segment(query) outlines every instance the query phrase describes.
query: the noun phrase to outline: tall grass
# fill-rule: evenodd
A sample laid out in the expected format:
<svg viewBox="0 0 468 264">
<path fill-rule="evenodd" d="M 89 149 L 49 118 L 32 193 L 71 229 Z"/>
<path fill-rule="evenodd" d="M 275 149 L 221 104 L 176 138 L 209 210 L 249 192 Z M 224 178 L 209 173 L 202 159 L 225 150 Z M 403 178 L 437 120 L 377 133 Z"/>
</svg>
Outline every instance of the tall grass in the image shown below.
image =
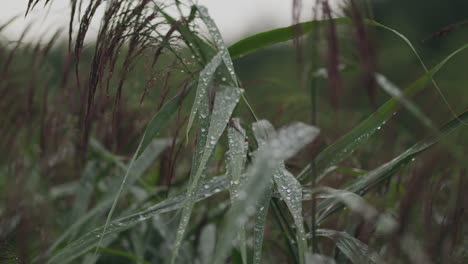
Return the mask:
<svg viewBox="0 0 468 264">
<path fill-rule="evenodd" d="M 316 1 L 323 18 L 255 34 L 227 47 L 216 25 L 205 7 L 182 1 L 72 1 L 67 46 L 58 46 L 59 32 L 48 43 L 1 45 L 0 84 L 3 136 L 0 172 L 4 203 L 0 205 L 0 241 L 0 261 L 26 263 L 303 263 L 464 263 L 468 257 L 465 251 L 464 207 L 467 203 L 463 188 L 466 167 L 463 136 L 468 113 L 452 114 L 442 125 L 430 118 L 415 98 L 432 85 L 441 92 L 434 78 L 455 57 L 467 48 L 468 44 L 448 53 L 446 59 L 428 69 L 410 40 L 396 30 L 367 18 L 359 2 L 350 0 L 343 8 L 344 17 L 335 17 L 327 1 Z M 312 125 L 288 116 L 286 125 L 277 128 L 267 119 L 258 119 L 257 107 L 249 100 L 255 92 L 245 86 L 238 67 L 239 62 L 264 51 L 268 46 L 294 40 L 300 75 L 312 85 Z M 377 52 L 369 27 L 382 30 L 402 41 L 418 60 L 424 73 L 402 90 L 378 69 Z M 317 120 L 323 105 L 331 104 L 332 115 L 339 115 L 350 72 L 367 92 L 370 113 L 337 138 L 328 135 L 327 121 Z M 374 146 L 377 134 L 402 130 L 394 120 L 401 115 L 421 124 L 425 131 L 412 133 L 417 142 L 395 141 L 399 154 Z M 85 44 L 92 19 L 101 19 L 97 40 L 91 44 Z M 365 148 L 379 158 L 368 166 L 358 163 Z M 351 59 L 339 48 L 342 40 L 353 41 Z M 29 0 L 27 12 L 41 4 L 50 4 L 54 1 Z M 295 1 L 293 20 L 299 22 L 301 1 Z M 323 100 L 322 89 L 328 87 L 331 100 Z M 99 8 L 106 9 L 103 18 L 95 17 Z M 363 91 L 355 91 L 356 97 L 361 97 Z M 379 87 L 389 95 L 380 95 Z"/>
</svg>

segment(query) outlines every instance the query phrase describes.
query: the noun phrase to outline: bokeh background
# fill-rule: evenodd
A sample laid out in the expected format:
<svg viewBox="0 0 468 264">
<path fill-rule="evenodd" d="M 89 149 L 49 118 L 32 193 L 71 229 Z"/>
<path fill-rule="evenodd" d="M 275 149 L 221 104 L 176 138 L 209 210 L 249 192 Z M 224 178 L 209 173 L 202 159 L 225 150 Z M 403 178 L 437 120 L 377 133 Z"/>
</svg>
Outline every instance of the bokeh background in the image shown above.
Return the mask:
<svg viewBox="0 0 468 264">
<path fill-rule="evenodd" d="M 74 220 L 66 213 L 73 204 L 73 192 L 69 187 L 80 180 L 85 170 L 76 170 L 75 154 L 72 150 L 76 137 L 76 120 L 80 102 L 74 91 L 75 81 L 70 69 L 66 35 L 55 42 L 46 56 L 42 57 L 38 47 L 43 47 L 59 28 L 66 28 L 68 21 L 68 0 L 56 0 L 49 7 L 38 6 L 24 19 L 27 0 L 2 0 L 0 4 L 0 26 L 14 16 L 19 18 L 0 33 L 0 44 L 5 52 L 0 54 L 0 67 L 0 138 L 0 260 L 14 255 L 25 261 L 45 249 Z M 302 44 L 305 52 L 299 52 L 293 41 L 276 45 L 235 60 L 234 65 L 250 103 L 258 117 L 268 119 L 277 127 L 296 121 L 311 122 L 309 84 L 302 79 L 303 66 L 297 61 L 309 61 L 311 54 L 306 50 L 313 45 L 320 50 L 319 66 L 325 66 L 327 42 L 322 36 L 319 41 L 309 36 L 304 38 Z M 114 103 L 103 95 L 95 125 L 90 150 L 85 156 L 87 169 L 99 171 L 98 179 L 121 174 L 105 169 L 106 157 L 102 157 L 101 147 L 127 162 L 135 149 L 144 125 L 159 108 L 162 95 L 167 92 L 170 96 L 177 93 L 177 88 L 165 92 L 166 87 L 176 87 L 188 74 L 174 66 L 171 56 L 163 58 L 154 79 L 147 81 L 144 63 L 138 64 L 128 77 L 123 92 L 124 103 L 120 106 L 118 125 L 113 123 Z M 365 15 L 399 31 L 412 42 L 430 69 L 451 52 L 468 42 L 468 25 L 463 24 L 468 18 L 468 0 L 376 0 L 366 1 Z M 341 73 L 342 86 L 337 107 L 332 105 L 326 80 L 317 80 L 317 125 L 322 131 L 321 146 L 331 144 L 375 111 L 375 107 L 390 99 L 387 94 L 378 89 L 375 102 L 369 99 L 357 72 L 352 69 L 358 56 L 352 27 L 337 27 L 340 63 L 351 67 Z M 292 0 L 201 0 L 197 3 L 207 6 L 227 43 L 231 44 L 244 37 L 261 31 L 292 24 Z M 468 52 L 464 52 L 452 60 L 435 78 L 439 84 L 443 97 L 432 85 L 413 100 L 436 125 L 440 126 L 468 107 L 467 68 Z M 343 165 L 368 171 L 391 159 L 430 133 L 415 117 L 402 110 L 391 122 Z M 369 27 L 368 32 L 376 54 L 377 70 L 403 90 L 425 72 L 415 55 L 402 40 L 387 31 Z M 172 180 L 171 191 L 181 190 L 190 167 L 192 145 L 179 142 L 156 163 L 143 177 L 145 186 L 167 187 Z M 455 162 L 444 148 L 437 148 L 421 158 L 421 163 L 432 163 L 434 174 L 442 177 L 449 167 L 455 170 L 467 165 Z M 81 59 L 80 78 L 87 79 L 98 24 L 94 20 Z M 384 197 L 376 196 L 371 202 L 378 208 L 395 208 L 404 192 L 396 192 Z M 180 117 L 162 136 L 184 137 L 184 118 Z M 448 180 L 435 203 L 442 208 L 453 190 L 454 181 Z M 288 168 L 296 174 L 310 157 L 305 154 L 287 163 Z M 304 1 L 300 22 L 313 18 L 313 0 Z M 225 145 L 219 145 L 215 154 L 213 172 L 221 167 Z M 453 141 L 466 152 L 467 132 L 455 134 Z M 336 177 L 323 184 L 337 187 L 351 177 Z M 340 1 L 332 1 L 333 14 L 339 17 L 342 13 Z M 106 191 L 97 186 L 89 205 Z M 249 121 L 249 114 L 245 107 L 235 113 Z M 419 219 L 415 215 L 414 228 L 422 238 L 426 235 L 423 230 L 417 228 Z M 20 39 L 28 25 L 32 25 L 25 38 Z M 181 153 L 176 160 L 172 160 L 175 149 Z M 15 50 L 13 59 L 9 58 L 10 50 Z M 178 72 L 168 77 L 168 70 Z M 111 99 L 116 91 L 110 89 Z M 182 116 L 190 110 L 183 108 Z"/>
</svg>

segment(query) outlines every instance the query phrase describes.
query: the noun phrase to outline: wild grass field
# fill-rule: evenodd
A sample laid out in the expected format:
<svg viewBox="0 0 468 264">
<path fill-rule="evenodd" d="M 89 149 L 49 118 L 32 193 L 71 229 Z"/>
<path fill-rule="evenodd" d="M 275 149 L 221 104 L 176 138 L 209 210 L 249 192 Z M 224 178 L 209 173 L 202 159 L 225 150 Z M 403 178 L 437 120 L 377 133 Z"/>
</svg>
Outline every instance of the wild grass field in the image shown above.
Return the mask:
<svg viewBox="0 0 468 264">
<path fill-rule="evenodd" d="M 467 194 L 468 101 L 466 66 L 468 42 L 465 10 L 468 6 L 462 1 L 371 1 L 345 0 L 334 10 L 327 0 L 317 0 L 312 18 L 300 20 L 303 1 L 293 0 L 292 25 L 250 35 L 227 45 L 208 9 L 192 1 L 112 0 L 70 0 L 70 24 L 49 39 L 27 40 L 28 29 L 15 41 L 1 35 L 10 22 L 0 26 L 0 263 L 99 263 L 213 263 L 251 264 L 272 263 L 327 264 L 332 263 L 468 263 Z M 50 0 L 28 0 L 25 15 L 53 4 Z M 88 40 L 92 20 L 100 21 L 95 41 Z"/>
</svg>

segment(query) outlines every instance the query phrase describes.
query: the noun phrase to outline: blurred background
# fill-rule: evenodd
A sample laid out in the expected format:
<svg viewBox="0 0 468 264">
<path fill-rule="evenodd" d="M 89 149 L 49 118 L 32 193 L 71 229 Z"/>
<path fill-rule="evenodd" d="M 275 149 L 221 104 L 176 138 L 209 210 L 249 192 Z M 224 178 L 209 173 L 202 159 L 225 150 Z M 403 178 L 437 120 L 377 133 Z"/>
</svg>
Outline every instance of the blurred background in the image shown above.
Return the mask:
<svg viewBox="0 0 468 264">
<path fill-rule="evenodd" d="M 287 0 L 242 0 L 236 1 L 198 0 L 197 3 L 206 6 L 209 10 L 211 15 L 217 24 L 227 43 L 231 43 L 248 34 L 278 27 L 290 25 L 292 21 L 292 2 Z M 28 38 L 33 39 L 40 37 L 44 35 L 50 37 L 54 31 L 62 27 L 66 27 L 68 22 L 69 3 L 65 0 L 57 0 L 51 5 L 44 9 L 39 7 L 27 17 L 23 19 L 28 0 L 3 0 L 0 12 L 0 23 L 8 21 L 12 17 L 18 15 L 23 16 L 13 23 L 3 34 L 12 39 L 18 38 L 29 23 L 34 21 L 39 22 L 34 25 L 35 30 L 31 31 Z M 304 10 L 302 16 L 302 20 L 308 20 L 312 15 L 312 9 L 314 0 L 304 0 L 302 3 Z M 98 20 L 94 20 L 92 27 L 96 33 L 98 26 Z M 330 3 L 335 7 L 339 1 L 335 0 Z M 44 16 L 45 12 L 49 15 Z"/>
<path fill-rule="evenodd" d="M 116 86 L 118 79 L 107 80 L 108 90 L 97 97 L 97 107 L 89 150 L 85 153 L 78 153 L 77 122 L 82 105 L 77 90 L 76 80 L 86 81 L 91 68 L 94 42 L 99 28 L 98 19 L 92 21 L 80 64 L 80 73 L 75 76 L 70 55 L 67 51 L 68 0 L 56 0 L 45 8 L 40 4 L 25 18 L 27 0 L 2 0 L 0 4 L 0 26 L 15 16 L 19 17 L 0 32 L 0 138 L 0 262 L 3 256 L 1 251 L 27 259 L 46 249 L 73 221 L 73 216 L 67 215 L 67 211 L 73 204 L 73 187 L 88 173 L 97 171 L 96 181 L 109 176 L 119 176 L 121 172 L 107 168 L 110 154 L 117 156 L 120 161 L 128 162 L 146 123 L 161 106 L 163 100 L 177 93 L 185 80 L 192 76 L 169 55 L 163 57 L 157 66 L 149 71 L 145 63 L 138 61 L 126 78 L 122 94 L 122 103 L 116 113 L 114 100 L 118 93 Z M 309 64 L 300 65 L 299 61 L 310 61 L 312 56 L 308 50 L 312 47 L 319 49 L 317 68 L 326 67 L 328 42 L 322 30 L 318 39 L 308 35 L 302 39 L 303 52 L 299 52 L 295 43 L 289 42 L 272 46 L 235 60 L 234 65 L 250 103 L 258 117 L 268 119 L 277 127 L 296 121 L 311 122 L 309 84 L 300 73 L 311 69 Z M 397 30 L 412 42 L 429 69 L 449 54 L 468 42 L 468 0 L 367 0 L 361 2 L 363 15 Z M 317 80 L 317 124 L 322 134 L 319 148 L 331 144 L 366 118 L 390 97 L 378 88 L 374 103 L 361 83 L 360 72 L 355 70 L 359 47 L 354 38 L 353 27 L 337 26 L 339 63 L 348 67 L 340 73 L 342 87 L 337 104 L 332 104 L 327 82 L 322 79 Z M 199 4 L 207 6 L 227 43 L 231 44 L 247 36 L 261 31 L 293 24 L 293 0 L 198 0 Z M 435 78 L 439 84 L 444 98 L 432 85 L 413 100 L 439 127 L 459 113 L 466 110 L 468 105 L 467 69 L 468 53 L 464 52 L 453 59 Z M 369 170 L 391 159 L 430 133 L 409 113 L 401 110 L 373 139 L 343 164 L 349 167 Z M 424 73 L 424 69 L 407 44 L 390 32 L 367 26 L 370 43 L 375 51 L 376 70 L 402 89 L 416 80 Z M 142 178 L 144 187 L 158 186 L 167 191 L 160 198 L 169 194 L 169 186 L 180 192 L 190 169 L 192 143 L 187 145 L 177 141 L 167 149 Z M 448 167 L 454 170 L 462 168 L 442 149 L 435 149 L 422 156 L 420 163 L 432 163 L 437 175 L 449 174 Z M 185 106 L 180 117 L 160 137 L 184 137 L 185 115 L 190 110 Z M 372 201 L 376 206 L 396 208 L 402 193 L 397 192 L 392 196 L 379 197 Z M 309 21 L 313 16 L 314 0 L 303 0 L 299 21 Z M 310 160 L 307 154 L 290 161 L 287 166 L 295 174 Z M 434 201 L 442 208 L 455 187 L 454 180 L 443 186 L 442 199 Z M 219 145 L 214 158 L 213 172 L 220 168 L 226 146 Z M 96 183 L 89 201 L 90 206 L 107 190 Z M 466 153 L 466 129 L 452 138 Z M 342 1 L 331 1 L 333 16 L 343 15 Z M 336 187 L 353 176 L 337 177 L 324 184 Z M 245 120 L 251 120 L 245 105 L 235 113 Z M 53 42 L 49 42 L 59 28 L 64 28 L 64 34 Z M 80 155 L 82 166 L 78 170 L 74 160 Z M 102 218 L 90 223 L 88 229 L 102 222 Z M 424 237 L 424 231 L 418 228 L 417 233 Z M 87 205 L 76 212 L 86 212 Z"/>
</svg>

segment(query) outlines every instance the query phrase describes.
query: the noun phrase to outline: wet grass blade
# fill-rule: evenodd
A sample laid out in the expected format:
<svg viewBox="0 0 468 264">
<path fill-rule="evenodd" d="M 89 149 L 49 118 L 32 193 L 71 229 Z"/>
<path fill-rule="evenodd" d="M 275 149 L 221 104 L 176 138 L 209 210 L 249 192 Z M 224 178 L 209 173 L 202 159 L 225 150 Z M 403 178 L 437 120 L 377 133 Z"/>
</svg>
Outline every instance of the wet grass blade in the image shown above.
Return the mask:
<svg viewBox="0 0 468 264">
<path fill-rule="evenodd" d="M 232 203 L 235 197 L 239 191 L 239 187 L 244 183 L 245 179 L 243 176 L 243 172 L 245 167 L 247 156 L 248 147 L 245 136 L 245 130 L 242 128 L 238 119 L 233 119 L 232 122 L 233 125 L 228 128 L 228 141 L 229 149 L 226 155 L 226 173 L 229 183 L 229 190 Z M 247 263 L 247 250 L 246 231 L 243 225 L 239 231 L 238 243 L 239 249 L 243 263 Z"/>
<path fill-rule="evenodd" d="M 439 135 L 430 137 L 416 144 L 392 160 L 382 165 L 362 176 L 346 187 L 344 190 L 361 195 L 365 194 L 369 190 L 380 184 L 396 173 L 418 155 L 432 146 L 461 126 L 465 122 L 468 120 L 468 111 L 467 111 L 443 126 Z M 342 208 L 341 202 L 333 198 L 331 199 L 327 199 L 321 202 L 318 207 L 318 223 L 322 222 L 328 218 L 328 217 Z"/>
<path fill-rule="evenodd" d="M 279 169 L 274 173 L 273 178 L 277 186 L 277 190 L 282 198 L 286 204 L 293 218 L 296 229 L 296 238 L 298 247 L 299 263 L 304 263 L 305 254 L 307 250 L 307 242 L 306 235 L 302 213 L 302 186 L 292 174 L 284 168 L 284 164 L 282 164 L 282 168 Z"/>
<path fill-rule="evenodd" d="M 273 180 L 276 185 L 276 189 L 286 204 L 294 220 L 297 230 L 296 238 L 298 247 L 299 263 L 304 263 L 304 259 L 307 248 L 307 244 L 302 214 L 302 188 L 299 182 L 294 177 L 294 176 L 285 169 L 284 161 L 281 160 L 273 174 Z M 254 232 L 254 264 L 261 263 L 262 257 L 262 252 L 263 236 L 268 210 L 272 195 L 273 187 L 273 181 L 268 186 L 256 207 L 256 214 Z M 261 120 L 253 124 L 253 131 L 259 146 L 265 145 L 268 140 L 277 136 L 273 126 L 267 120 Z"/>
<path fill-rule="evenodd" d="M 197 146 L 195 156 L 195 161 L 193 166 L 189 185 L 187 191 L 187 195 L 185 205 L 183 209 L 176 238 L 174 245 L 171 263 L 175 263 L 185 232 L 189 222 L 195 199 L 200 188 L 199 182 L 205 175 L 206 167 L 216 145 L 224 131 L 234 110 L 238 103 L 242 92 L 240 88 L 234 87 L 220 86 L 219 90 L 216 94 L 212 113 L 209 117 L 208 99 L 205 95 L 204 102 L 200 102 L 200 116 L 201 121 L 200 132 L 203 138 Z M 207 122 L 209 118 L 209 123 Z"/>
<path fill-rule="evenodd" d="M 188 122 L 186 135 L 188 141 L 188 136 L 196 116 L 197 116 L 197 112 L 202 119 L 207 117 L 207 113 L 199 113 L 199 108 L 202 107 L 208 108 L 208 101 L 204 99 L 208 98 L 208 87 L 212 80 L 214 75 L 222 60 L 222 53 L 220 52 L 212 59 L 200 73 L 194 103 L 193 103 Z M 206 104 L 203 107 L 202 104 Z"/>
<path fill-rule="evenodd" d="M 293 156 L 304 146 L 312 141 L 318 135 L 319 129 L 301 123 L 297 123 L 279 131 L 277 136 L 261 147 L 255 155 L 253 163 L 247 170 L 247 179 L 236 197 L 236 200 L 225 216 L 218 241 L 216 251 L 212 263 L 223 263 L 225 258 L 232 247 L 232 242 L 236 236 L 240 226 L 244 225 L 250 216 L 255 215 L 255 206 L 268 186 L 272 179 L 272 176 L 279 163 Z"/>
<path fill-rule="evenodd" d="M 273 182 L 270 178 L 266 184 L 266 186 L 255 205 L 254 227 L 254 231 L 253 254 L 253 263 L 258 264 L 262 262 L 262 258 L 265 226 L 267 221 L 267 217 L 272 196 L 273 192 Z M 265 145 L 268 141 L 277 136 L 276 132 L 274 128 L 271 123 L 266 120 L 259 120 L 252 125 L 252 129 L 259 148 Z"/>
<path fill-rule="evenodd" d="M 198 6 L 198 10 L 201 18 L 207 26 L 212 39 L 215 43 L 215 44 L 219 51 L 223 53 L 223 61 L 227 69 L 233 83 L 237 86 L 237 77 L 235 73 L 234 67 L 228 50 L 224 42 L 221 34 L 216 24 L 213 19 L 209 16 L 208 9 L 203 6 Z"/>
</svg>

